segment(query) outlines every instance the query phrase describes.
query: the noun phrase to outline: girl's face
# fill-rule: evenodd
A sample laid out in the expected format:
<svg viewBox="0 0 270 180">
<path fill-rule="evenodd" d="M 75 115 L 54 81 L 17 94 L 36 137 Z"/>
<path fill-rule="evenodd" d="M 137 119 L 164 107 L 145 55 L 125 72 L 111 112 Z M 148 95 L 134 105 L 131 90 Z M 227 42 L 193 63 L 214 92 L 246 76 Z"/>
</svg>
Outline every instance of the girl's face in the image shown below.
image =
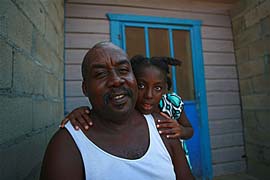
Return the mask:
<svg viewBox="0 0 270 180">
<path fill-rule="evenodd" d="M 143 114 L 149 114 L 155 112 L 159 112 L 158 106 L 160 100 L 162 96 L 165 92 L 167 88 L 166 83 L 166 75 L 161 70 L 154 66 L 145 66 L 147 67 L 143 67 L 139 70 L 137 72 L 135 75 L 137 80 L 138 88 L 138 96 L 136 106 L 137 110 L 138 110 Z"/>
</svg>

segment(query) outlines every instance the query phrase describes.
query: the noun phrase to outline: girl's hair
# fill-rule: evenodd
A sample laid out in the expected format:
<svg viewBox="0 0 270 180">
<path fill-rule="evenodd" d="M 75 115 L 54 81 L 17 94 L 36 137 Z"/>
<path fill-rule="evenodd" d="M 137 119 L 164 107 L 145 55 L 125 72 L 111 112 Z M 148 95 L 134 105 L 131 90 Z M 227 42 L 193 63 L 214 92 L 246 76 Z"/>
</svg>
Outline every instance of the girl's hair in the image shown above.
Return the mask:
<svg viewBox="0 0 270 180">
<path fill-rule="evenodd" d="M 165 75 L 168 88 L 169 91 L 170 89 L 172 84 L 171 82 L 171 78 L 168 76 L 170 72 L 170 68 L 169 65 L 174 66 L 181 65 L 181 61 L 177 59 L 169 57 L 154 57 L 148 58 L 141 55 L 135 55 L 130 59 L 133 71 L 136 77 L 136 75 L 138 70 L 143 67 L 150 66 L 154 66 L 161 70 L 164 74 Z"/>
</svg>

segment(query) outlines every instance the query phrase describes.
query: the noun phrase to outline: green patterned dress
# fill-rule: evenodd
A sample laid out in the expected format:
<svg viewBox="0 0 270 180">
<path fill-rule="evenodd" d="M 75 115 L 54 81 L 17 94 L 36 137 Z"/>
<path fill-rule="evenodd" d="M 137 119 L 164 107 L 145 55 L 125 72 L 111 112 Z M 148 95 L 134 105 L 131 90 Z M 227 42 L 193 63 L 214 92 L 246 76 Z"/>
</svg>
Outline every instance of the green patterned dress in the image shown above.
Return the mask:
<svg viewBox="0 0 270 180">
<path fill-rule="evenodd" d="M 159 105 L 161 112 L 162 112 L 168 115 L 171 119 L 178 120 L 180 117 L 182 110 L 183 112 L 184 104 L 180 96 L 179 96 L 175 93 L 166 93 L 168 94 L 164 94 L 161 99 Z M 190 168 L 191 170 L 192 168 L 189 157 L 188 150 L 188 149 L 184 140 L 180 139 L 182 143 L 183 148 L 185 152 L 186 157 Z"/>
</svg>

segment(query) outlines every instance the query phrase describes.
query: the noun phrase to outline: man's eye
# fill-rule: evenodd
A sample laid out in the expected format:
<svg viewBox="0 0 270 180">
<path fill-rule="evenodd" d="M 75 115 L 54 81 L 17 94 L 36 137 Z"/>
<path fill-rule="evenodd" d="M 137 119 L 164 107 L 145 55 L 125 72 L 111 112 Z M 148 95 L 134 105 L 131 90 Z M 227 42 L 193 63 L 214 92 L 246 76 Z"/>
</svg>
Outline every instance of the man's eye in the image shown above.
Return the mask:
<svg viewBox="0 0 270 180">
<path fill-rule="evenodd" d="M 97 72 L 95 73 L 95 77 L 100 78 L 101 78 L 105 77 L 108 73 L 105 71 L 100 71 L 102 72 Z"/>
<path fill-rule="evenodd" d="M 130 71 L 129 70 L 128 68 L 119 68 L 119 70 L 117 70 L 121 73 L 119 74 L 126 74 Z"/>
<path fill-rule="evenodd" d="M 139 82 L 138 87 L 140 89 L 141 89 L 145 88 L 144 84 L 140 84 Z"/>
</svg>

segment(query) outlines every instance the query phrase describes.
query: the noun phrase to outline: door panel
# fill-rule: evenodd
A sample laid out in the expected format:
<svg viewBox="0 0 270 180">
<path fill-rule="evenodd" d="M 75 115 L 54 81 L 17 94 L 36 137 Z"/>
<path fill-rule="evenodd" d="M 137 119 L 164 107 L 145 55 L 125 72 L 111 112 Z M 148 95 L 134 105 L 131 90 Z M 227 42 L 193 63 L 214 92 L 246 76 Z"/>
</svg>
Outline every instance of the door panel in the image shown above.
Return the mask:
<svg viewBox="0 0 270 180">
<path fill-rule="evenodd" d="M 126 50 L 130 57 L 137 54 L 141 54 L 148 57 L 153 56 L 167 56 L 174 57 L 182 61 L 182 67 L 172 67 L 171 72 L 173 91 L 178 93 L 184 99 L 185 107 L 185 112 L 194 129 L 194 135 L 190 140 L 186 141 L 189 150 L 190 158 L 194 174 L 197 179 L 212 179 L 211 155 L 208 122 L 208 113 L 207 108 L 203 58 L 202 53 L 201 26 L 201 21 L 197 20 L 192 20 L 171 18 L 121 14 L 107 14 L 110 21 L 111 37 L 112 42 Z"/>
<path fill-rule="evenodd" d="M 144 55 L 142 52 L 148 54 L 146 49 L 148 44 L 149 54 L 150 57 L 155 56 L 171 56 L 171 54 L 174 54 L 176 58 L 180 59 L 182 61 L 182 65 L 180 67 L 176 67 L 175 71 L 171 71 L 171 76 L 172 80 L 176 81 L 175 85 L 177 86 L 172 89 L 177 90 L 177 94 L 181 96 L 185 101 L 185 112 L 194 129 L 194 136 L 188 141 L 187 146 L 188 149 L 193 172 L 197 176 L 201 176 L 201 165 L 200 144 L 198 122 L 198 113 L 196 109 L 196 102 L 194 94 L 194 87 L 192 59 L 191 53 L 190 40 L 190 36 L 189 31 L 183 30 L 172 30 L 172 36 L 170 37 L 168 29 L 160 28 L 147 28 L 147 29 L 131 27 L 125 26 L 126 43 L 126 51 L 133 55 L 140 53 Z M 150 40 L 143 45 L 142 45 L 142 39 L 146 39 Z M 170 44 L 170 42 L 174 43 L 172 48 Z M 144 38 L 142 34 L 143 32 L 148 34 L 144 34 Z"/>
<path fill-rule="evenodd" d="M 194 174 L 197 177 L 201 177 L 202 175 L 202 166 L 200 148 L 201 150 L 200 143 L 200 134 L 199 123 L 198 114 L 195 101 L 184 101 L 185 105 L 184 106 L 184 110 L 186 114 L 186 115 L 190 122 L 194 130 L 194 133 L 192 138 L 188 140 L 185 141 L 188 148 L 189 157 L 191 162 L 193 175 Z"/>
<path fill-rule="evenodd" d="M 129 57 L 133 57 L 135 55 L 140 54 L 145 56 L 146 55 L 145 52 L 146 47 L 145 46 L 145 41 L 144 28 L 138 27 L 127 27 L 125 28 L 126 46 L 126 51 Z M 135 42 L 137 43 L 134 43 Z"/>
<path fill-rule="evenodd" d="M 148 33 L 149 38 L 149 42 L 150 56 L 170 56 L 170 49 L 169 38 L 168 31 L 169 30 L 165 29 L 149 28 Z"/>
<path fill-rule="evenodd" d="M 175 76 L 177 84 L 177 89 L 179 94 L 181 94 L 181 95 L 184 100 L 195 100 L 194 91 L 193 67 L 192 62 L 192 56 L 190 40 L 190 35 L 189 31 L 183 30 L 173 30 L 174 55 L 175 57 L 176 58 L 182 61 L 182 62 L 181 66 L 176 68 L 176 74 Z"/>
</svg>

